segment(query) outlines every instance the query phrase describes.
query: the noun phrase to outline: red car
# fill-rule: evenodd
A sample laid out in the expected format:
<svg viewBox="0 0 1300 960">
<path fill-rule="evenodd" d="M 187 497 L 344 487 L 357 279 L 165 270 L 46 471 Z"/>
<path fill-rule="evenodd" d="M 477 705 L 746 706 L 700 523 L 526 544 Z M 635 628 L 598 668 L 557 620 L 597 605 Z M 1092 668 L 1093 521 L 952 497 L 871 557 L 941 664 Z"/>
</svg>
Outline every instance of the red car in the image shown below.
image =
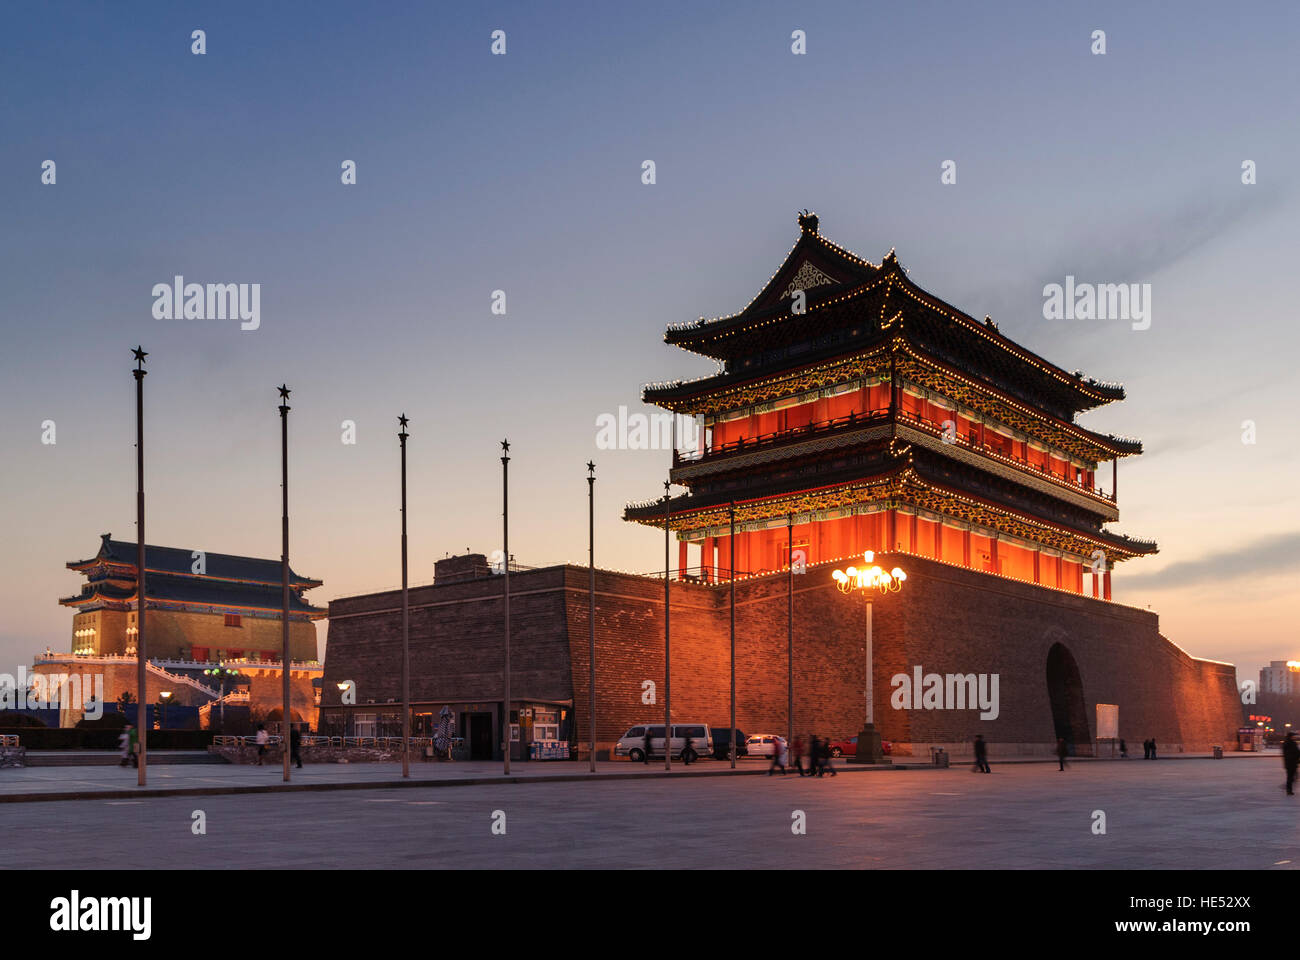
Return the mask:
<svg viewBox="0 0 1300 960">
<path fill-rule="evenodd" d="M 856 757 L 858 737 L 856 735 L 849 738 L 830 740 L 830 747 L 831 756 L 837 758 L 845 756 Z M 890 756 L 892 749 L 892 742 L 882 739 L 882 753 Z"/>
</svg>

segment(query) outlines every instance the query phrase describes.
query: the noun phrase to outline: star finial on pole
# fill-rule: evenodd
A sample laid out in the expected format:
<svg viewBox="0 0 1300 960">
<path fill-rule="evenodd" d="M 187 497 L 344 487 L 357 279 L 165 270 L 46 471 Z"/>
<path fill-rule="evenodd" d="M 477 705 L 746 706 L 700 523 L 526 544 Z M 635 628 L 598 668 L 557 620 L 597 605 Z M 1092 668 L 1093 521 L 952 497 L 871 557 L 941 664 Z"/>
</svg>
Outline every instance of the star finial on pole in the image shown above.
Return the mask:
<svg viewBox="0 0 1300 960">
<path fill-rule="evenodd" d="M 501 446 L 503 454 L 508 454 L 510 447 L 508 439 L 504 439 L 501 443 Z"/>
<path fill-rule="evenodd" d="M 594 462 L 589 460 L 587 464 L 587 468 L 589 472 L 589 475 L 594 476 L 595 466 Z"/>
<path fill-rule="evenodd" d="M 291 392 L 290 390 L 286 385 L 282 384 L 278 389 L 281 399 L 287 401 Z"/>
<path fill-rule="evenodd" d="M 145 362 L 145 358 L 148 354 L 143 350 L 141 346 L 137 346 L 132 352 L 137 363 L 137 369 L 140 369 Z"/>
<path fill-rule="evenodd" d="M 409 420 L 404 413 L 399 416 L 399 423 L 403 430 L 404 431 L 408 424 Z"/>
</svg>

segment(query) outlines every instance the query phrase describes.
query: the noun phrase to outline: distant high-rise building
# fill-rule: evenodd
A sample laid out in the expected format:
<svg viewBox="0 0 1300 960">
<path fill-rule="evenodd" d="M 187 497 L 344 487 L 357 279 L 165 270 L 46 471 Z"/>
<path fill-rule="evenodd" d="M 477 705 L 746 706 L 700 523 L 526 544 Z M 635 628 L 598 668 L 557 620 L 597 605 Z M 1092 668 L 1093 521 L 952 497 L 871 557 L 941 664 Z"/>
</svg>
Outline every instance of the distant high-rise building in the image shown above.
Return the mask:
<svg viewBox="0 0 1300 960">
<path fill-rule="evenodd" d="M 1287 661 L 1273 661 L 1266 667 L 1260 669 L 1260 692 L 1287 695 L 1292 695 L 1300 692 L 1300 683 L 1297 683 L 1297 671 L 1289 666 Z"/>
</svg>

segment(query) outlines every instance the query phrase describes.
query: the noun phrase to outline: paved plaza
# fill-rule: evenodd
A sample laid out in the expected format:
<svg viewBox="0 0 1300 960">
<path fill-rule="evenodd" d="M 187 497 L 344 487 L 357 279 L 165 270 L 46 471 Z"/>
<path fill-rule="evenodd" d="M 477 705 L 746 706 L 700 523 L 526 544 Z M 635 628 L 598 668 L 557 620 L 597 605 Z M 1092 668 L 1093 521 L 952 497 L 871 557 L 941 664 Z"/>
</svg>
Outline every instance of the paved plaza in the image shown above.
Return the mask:
<svg viewBox="0 0 1300 960">
<path fill-rule="evenodd" d="M 1064 773 L 1047 763 L 1002 764 L 985 776 L 962 766 L 949 769 L 855 770 L 827 779 L 730 775 L 725 764 L 698 764 L 693 770 L 722 776 L 675 775 L 617 779 L 607 773 L 633 764 L 601 765 L 604 773 L 574 781 L 528 782 L 527 777 L 553 774 L 555 765 L 519 764 L 520 781 L 464 786 L 426 781 L 416 786 L 205 796 L 121 797 L 4 804 L 8 864 L 61 868 L 182 867 L 205 868 L 943 868 L 1289 869 L 1300 862 L 1300 798 L 1283 794 L 1281 765 L 1273 756 L 1227 760 L 1094 761 L 1073 763 Z M 151 785 L 238 785 L 280 778 L 278 768 L 158 766 L 150 770 Z M 76 779 L 97 788 L 108 778 L 134 780 L 133 772 L 112 768 L 35 768 L 3 771 L 0 789 L 13 790 L 17 773 L 27 785 L 68 786 Z M 322 766 L 293 772 L 300 783 L 323 783 L 325 778 L 391 780 L 398 768 L 376 765 L 344 772 Z M 206 836 L 190 830 L 196 809 L 206 816 Z M 452 765 L 416 765 L 416 774 L 430 777 Z M 796 810 L 805 817 L 806 835 L 791 832 Z M 1105 814 L 1105 835 L 1093 833 L 1099 810 Z M 503 814 L 505 833 L 493 833 Z"/>
</svg>

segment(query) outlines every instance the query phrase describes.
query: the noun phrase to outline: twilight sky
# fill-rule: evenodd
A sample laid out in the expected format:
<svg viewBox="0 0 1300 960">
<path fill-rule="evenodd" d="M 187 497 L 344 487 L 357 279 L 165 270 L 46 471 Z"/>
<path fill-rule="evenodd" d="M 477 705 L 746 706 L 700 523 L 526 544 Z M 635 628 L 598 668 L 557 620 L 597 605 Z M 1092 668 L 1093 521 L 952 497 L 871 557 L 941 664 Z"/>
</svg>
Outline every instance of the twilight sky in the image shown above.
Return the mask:
<svg viewBox="0 0 1300 960">
<path fill-rule="evenodd" d="M 586 560 L 585 461 L 597 461 L 597 562 L 647 572 L 663 562 L 660 536 L 619 520 L 623 503 L 660 493 L 668 451 L 597 451 L 595 417 L 639 404 L 643 382 L 710 373 L 713 363 L 662 344 L 665 324 L 742 309 L 797 239 L 796 210 L 818 211 L 822 234 L 875 262 L 893 246 L 916 283 L 1067 369 L 1125 383 L 1129 399 L 1081 418 L 1092 429 L 1142 437 L 1148 453 L 1120 464 L 1120 531 L 1159 540 L 1160 555 L 1119 566 L 1115 599 L 1159 612 L 1163 634 L 1195 655 L 1234 661 L 1245 679 L 1264 661 L 1298 656 L 1300 548 L 1294 284 L 1300 14 L 1294 4 L 1051 4 L 684 3 L 136 4 L 8 5 L 0 10 L 0 344 L 0 530 L 0 673 L 69 642 L 71 612 L 55 603 L 82 582 L 63 563 L 93 555 L 101 532 L 134 539 L 134 399 L 130 347 L 150 351 L 146 399 L 150 543 L 274 558 L 280 551 L 277 384 L 291 386 L 292 565 L 325 582 L 314 602 L 399 584 L 396 414 L 410 415 L 411 582 L 427 582 L 436 557 L 499 547 L 499 439 L 512 441 L 512 552 L 522 564 Z M 237 320 L 154 319 L 152 287 L 179 275 L 198 283 L 261 283 L 261 328 L 243 332 Z M 1152 284 L 1152 324 L 1043 319 L 1043 286 L 1077 282 Z M 206 30 L 206 55 L 191 54 L 192 30 Z M 339 182 L 343 161 L 356 161 L 357 184 Z M 506 31 L 506 55 L 490 54 L 495 29 Z M 792 54 L 792 30 L 805 31 L 807 54 Z M 341 443 L 343 420 L 356 421 L 357 443 Z M 56 161 L 57 183 L 41 184 L 43 161 Z M 492 314 L 493 290 L 506 291 L 506 315 Z M 1106 31 L 1106 55 L 1090 53 L 1096 29 Z M 656 162 L 656 184 L 642 184 L 642 161 Z M 956 184 L 939 182 L 945 160 L 956 162 Z M 1242 184 L 1244 160 L 1256 163 L 1258 183 Z M 43 421 L 56 422 L 56 444 L 42 444 Z M 1244 420 L 1255 422 L 1256 443 L 1242 443 Z"/>
</svg>

